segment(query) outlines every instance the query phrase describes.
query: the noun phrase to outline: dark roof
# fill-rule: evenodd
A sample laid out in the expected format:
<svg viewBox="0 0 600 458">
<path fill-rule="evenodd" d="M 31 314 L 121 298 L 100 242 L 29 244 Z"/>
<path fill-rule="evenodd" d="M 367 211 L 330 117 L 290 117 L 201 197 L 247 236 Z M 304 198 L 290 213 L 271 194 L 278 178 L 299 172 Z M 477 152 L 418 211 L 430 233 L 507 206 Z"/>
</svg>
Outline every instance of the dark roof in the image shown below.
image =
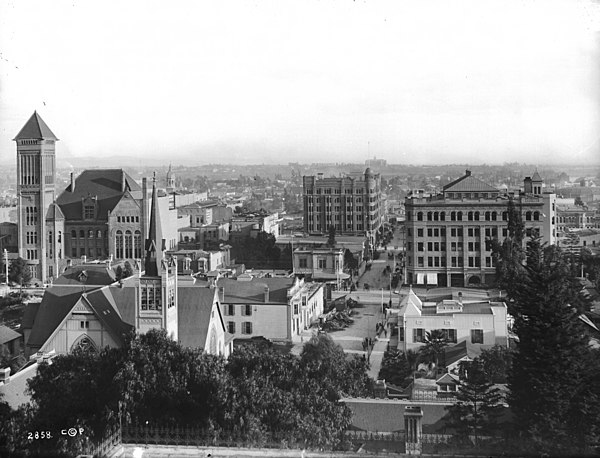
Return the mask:
<svg viewBox="0 0 600 458">
<path fill-rule="evenodd" d="M 178 335 L 179 343 L 185 347 L 204 349 L 210 325 L 212 308 L 215 301 L 215 289 L 191 285 L 184 287 L 178 287 Z M 219 318 L 222 327 L 225 328 L 222 318 Z M 220 309 L 216 307 L 217 311 Z"/>
<path fill-rule="evenodd" d="M 41 302 L 29 302 L 25 308 L 23 318 L 22 317 L 21 329 L 32 329 L 34 324 L 35 318 L 38 312 Z"/>
<path fill-rule="evenodd" d="M 0 325 L 0 345 L 1 345 L 19 338 L 21 337 L 21 334 L 4 325 Z"/>
<path fill-rule="evenodd" d="M 70 267 L 59 277 L 54 281 L 54 285 L 68 285 L 95 286 L 103 286 L 111 284 L 116 281 L 115 274 L 112 269 L 103 264 L 97 265 L 81 265 Z"/>
<path fill-rule="evenodd" d="M 162 236 L 160 216 L 157 194 L 156 181 L 155 176 L 153 182 L 152 197 L 150 213 L 149 229 L 149 233 L 145 243 L 146 256 L 145 257 L 145 276 L 160 276 L 162 272 L 163 253 L 165 249 L 165 241 Z"/>
<path fill-rule="evenodd" d="M 39 347 L 43 345 L 56 329 L 80 298 L 82 294 L 82 289 L 65 286 L 53 286 L 45 291 L 42 301 L 34 320 L 30 336 L 26 343 L 28 346 Z"/>
<path fill-rule="evenodd" d="M 123 321 L 128 324 L 135 325 L 136 299 L 135 277 L 130 277 L 123 281 L 123 286 L 116 285 L 112 285 L 108 287 Z"/>
<path fill-rule="evenodd" d="M 452 192 L 500 192 L 495 188 L 472 176 L 470 171 L 467 171 L 465 175 L 444 186 L 442 190 L 445 192 L 449 191 Z"/>
<path fill-rule="evenodd" d="M 458 361 L 463 358 L 467 357 L 473 359 L 481 355 L 482 350 L 491 348 L 491 346 L 472 345 L 468 344 L 467 340 L 464 340 L 452 346 L 448 346 L 444 348 L 444 361 L 446 367 Z"/>
<path fill-rule="evenodd" d="M 255 278 L 247 281 L 222 278 L 218 280 L 218 286 L 224 288 L 224 303 L 264 303 L 265 287 L 269 288 L 269 303 L 287 304 L 287 290 L 293 286 L 294 282 L 294 278 L 286 278 L 277 277 L 273 278 Z"/>
<path fill-rule="evenodd" d="M 59 206 L 54 203 L 52 203 L 49 207 L 46 216 L 46 221 L 64 220 L 64 215 L 62 211 Z"/>
<path fill-rule="evenodd" d="M 40 139 L 59 140 L 57 138 L 38 114 L 35 111 L 33 114 L 14 139 L 14 140 L 29 139 Z"/>
<path fill-rule="evenodd" d="M 119 314 L 117 306 L 109 288 L 102 288 L 89 293 L 84 294 L 85 299 L 96 315 L 106 328 L 121 346 L 124 342 L 124 337 L 134 329 L 132 325 L 124 322 Z"/>
<path fill-rule="evenodd" d="M 58 197 L 57 202 L 67 220 L 81 220 L 83 216 L 82 199 L 89 196 L 97 198 L 97 204 L 98 208 L 97 215 L 98 220 L 108 220 L 108 212 L 113 210 L 126 192 L 133 192 L 141 198 L 141 187 L 136 183 L 134 179 L 121 169 L 94 169 L 84 171 L 75 179 L 75 189 L 72 193 L 70 184 Z"/>
<path fill-rule="evenodd" d="M 543 180 L 539 174 L 537 170 L 536 170 L 531 179 L 532 179 L 532 181 L 540 182 L 543 181 Z"/>
</svg>

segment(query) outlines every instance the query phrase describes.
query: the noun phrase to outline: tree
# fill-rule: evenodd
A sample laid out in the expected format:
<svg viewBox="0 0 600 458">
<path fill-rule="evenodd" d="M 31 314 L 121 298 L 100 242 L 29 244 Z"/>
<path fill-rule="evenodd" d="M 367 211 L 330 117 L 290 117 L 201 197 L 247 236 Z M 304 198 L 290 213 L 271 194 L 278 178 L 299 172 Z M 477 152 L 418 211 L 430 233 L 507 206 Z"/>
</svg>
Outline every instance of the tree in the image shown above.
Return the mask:
<svg viewBox="0 0 600 458">
<path fill-rule="evenodd" d="M 123 268 L 123 278 L 127 278 L 132 276 L 134 272 L 133 273 L 133 269 L 129 261 L 125 261 Z"/>
<path fill-rule="evenodd" d="M 553 246 L 544 247 L 537 236 L 530 240 L 527 247 L 527 261 L 520 287 L 514 291 L 513 317 L 515 330 L 518 340 L 508 380 L 511 393 L 509 400 L 519 428 L 524 436 L 537 450 L 568 451 L 573 449 L 573 437 L 581 437 L 583 446 L 587 445 L 597 430 L 599 423 L 596 413 L 599 408 L 598 397 L 586 387 L 586 362 L 591 361 L 587 335 L 583 332 L 579 315 L 586 305 L 578 282 L 571 274 L 571 269 L 560 248 Z M 587 408 L 574 410 L 573 405 Z"/>
<path fill-rule="evenodd" d="M 499 345 L 494 345 L 492 348 L 483 350 L 478 358 L 487 377 L 494 383 L 502 384 L 507 382 L 507 378 L 512 364 L 512 353 L 509 348 Z"/>
<path fill-rule="evenodd" d="M 347 269 L 354 270 L 358 268 L 358 262 L 356 258 L 349 249 L 346 249 L 344 253 L 344 264 Z"/>
<path fill-rule="evenodd" d="M 405 354 L 396 349 L 392 349 L 384 353 L 384 355 L 380 371 L 378 375 L 378 379 L 383 379 L 390 383 L 400 386 L 404 388 L 406 384 L 405 382 L 412 374 L 412 367 L 410 366 Z"/>
<path fill-rule="evenodd" d="M 498 388 L 495 388 L 485 373 L 481 360 L 476 359 L 467 365 L 465 376 L 459 383 L 455 404 L 446 407 L 450 418 L 449 424 L 457 430 L 459 434 L 465 436 L 474 435 L 476 445 L 479 435 L 484 434 L 489 434 L 495 431 L 498 417 L 502 408 L 502 396 Z"/>
<path fill-rule="evenodd" d="M 508 298 L 512 299 L 519 284 L 523 270 L 523 264 L 525 257 L 523 250 L 523 245 L 524 227 L 520 213 L 516 208 L 511 197 L 508 203 L 507 209 L 508 221 L 508 234 L 502 243 L 495 240 L 491 241 L 492 253 L 496 266 L 497 283 L 499 287 L 507 291 Z M 509 303 L 509 312 L 511 312 L 510 307 Z"/>
<path fill-rule="evenodd" d="M 22 258 L 19 257 L 11 262 L 9 269 L 9 280 L 17 284 L 22 285 L 27 285 L 31 281 L 32 277 L 31 272 L 28 267 L 26 261 Z"/>
<path fill-rule="evenodd" d="M 124 278 L 123 273 L 123 269 L 121 265 L 118 265 L 115 271 L 115 277 L 118 282 Z"/>
<path fill-rule="evenodd" d="M 336 231 L 335 226 L 331 225 L 328 228 L 328 235 L 327 246 L 332 248 L 336 246 L 336 241 L 335 237 L 336 235 Z"/>
<path fill-rule="evenodd" d="M 444 348 L 448 345 L 448 340 L 444 331 L 440 329 L 434 329 L 434 330 L 426 332 L 425 339 L 425 346 L 421 347 L 420 353 L 431 362 L 435 363 L 436 370 L 438 369 L 439 361 L 439 356 L 444 352 Z"/>
</svg>

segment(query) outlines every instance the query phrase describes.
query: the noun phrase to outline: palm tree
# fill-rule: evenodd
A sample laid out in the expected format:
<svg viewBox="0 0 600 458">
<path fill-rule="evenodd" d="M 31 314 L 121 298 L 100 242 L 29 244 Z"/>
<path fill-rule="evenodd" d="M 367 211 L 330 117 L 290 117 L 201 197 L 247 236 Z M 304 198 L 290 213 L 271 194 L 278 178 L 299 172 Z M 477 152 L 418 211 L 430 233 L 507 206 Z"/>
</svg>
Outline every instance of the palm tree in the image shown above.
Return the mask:
<svg viewBox="0 0 600 458">
<path fill-rule="evenodd" d="M 428 360 L 435 363 L 436 371 L 439 363 L 439 355 L 443 353 L 444 349 L 448 344 L 448 340 L 444 331 L 440 329 L 436 329 L 431 331 L 426 332 L 425 339 L 425 346 L 420 349 L 420 353 Z"/>
</svg>

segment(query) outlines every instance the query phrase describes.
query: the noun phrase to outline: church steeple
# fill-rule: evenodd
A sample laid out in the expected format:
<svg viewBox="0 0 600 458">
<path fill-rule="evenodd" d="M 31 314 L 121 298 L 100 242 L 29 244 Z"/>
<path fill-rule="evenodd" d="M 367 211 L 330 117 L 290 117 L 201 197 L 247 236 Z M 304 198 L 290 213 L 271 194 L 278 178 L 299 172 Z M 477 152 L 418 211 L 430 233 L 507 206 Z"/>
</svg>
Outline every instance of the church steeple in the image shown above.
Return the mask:
<svg viewBox="0 0 600 458">
<path fill-rule="evenodd" d="M 165 241 L 162 237 L 162 232 L 158 204 L 156 182 L 156 175 L 154 172 L 153 180 L 152 199 L 151 204 L 148 239 L 146 239 L 145 246 L 146 255 L 145 260 L 145 276 L 161 276 L 163 269 L 163 261 L 165 246 Z"/>
</svg>

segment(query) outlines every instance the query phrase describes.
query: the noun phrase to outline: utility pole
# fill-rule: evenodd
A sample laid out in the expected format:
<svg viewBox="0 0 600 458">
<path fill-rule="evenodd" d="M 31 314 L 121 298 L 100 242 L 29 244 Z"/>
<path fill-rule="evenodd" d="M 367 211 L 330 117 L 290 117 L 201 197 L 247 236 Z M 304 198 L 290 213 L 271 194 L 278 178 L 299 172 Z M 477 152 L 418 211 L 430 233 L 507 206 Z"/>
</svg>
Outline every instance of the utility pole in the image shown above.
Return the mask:
<svg viewBox="0 0 600 458">
<path fill-rule="evenodd" d="M 7 285 L 9 284 L 8 273 L 8 254 L 7 249 L 4 249 L 3 253 L 5 268 L 5 281 Z"/>
</svg>

